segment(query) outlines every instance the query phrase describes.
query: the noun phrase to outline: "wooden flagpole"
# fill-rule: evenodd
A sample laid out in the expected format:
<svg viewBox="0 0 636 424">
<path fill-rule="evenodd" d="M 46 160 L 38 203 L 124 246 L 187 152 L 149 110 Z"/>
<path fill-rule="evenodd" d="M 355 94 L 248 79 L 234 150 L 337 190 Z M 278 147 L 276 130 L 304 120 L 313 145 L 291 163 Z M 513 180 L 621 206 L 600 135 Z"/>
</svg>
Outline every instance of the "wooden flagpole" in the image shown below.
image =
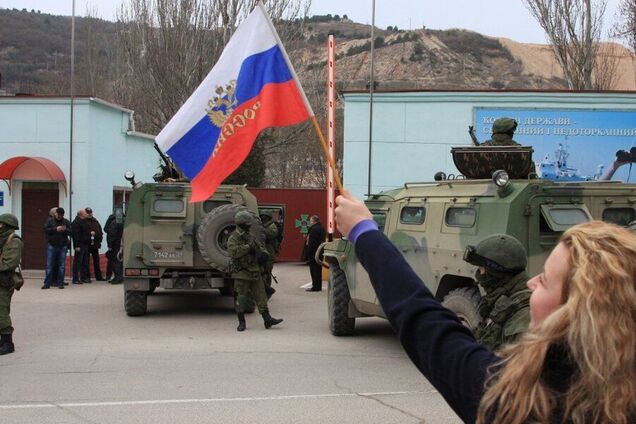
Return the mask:
<svg viewBox="0 0 636 424">
<path fill-rule="evenodd" d="M 281 49 L 284 58 L 289 68 L 293 78 L 300 90 L 305 105 L 311 116 L 311 119 L 322 146 L 323 152 L 329 163 L 334 173 L 335 181 L 338 188 L 342 193 L 343 189 L 341 180 L 333 159 L 329 153 L 328 147 L 314 113 L 301 85 L 299 79 L 276 30 L 264 6 L 261 1 L 258 1 L 255 7 L 260 7 L 266 18 L 272 32 L 277 42 Z"/>
<path fill-rule="evenodd" d="M 342 183 L 339 174 L 332 156 L 329 154 L 328 147 L 321 130 L 316 118 L 315 115 L 312 115 L 311 119 L 315 129 L 320 141 L 323 151 L 333 171 L 334 175 L 335 182 L 337 187 L 342 194 L 343 188 Z"/>
<path fill-rule="evenodd" d="M 335 38 L 333 34 L 329 34 L 327 44 L 327 100 L 326 104 L 327 112 L 327 140 L 330 157 L 335 158 L 335 104 L 336 100 L 335 91 L 336 86 L 335 83 Z M 334 173 L 329 165 L 327 168 L 327 183 L 326 187 L 327 195 L 327 237 L 330 242 L 333 238 L 333 234 L 335 230 L 335 204 Z"/>
</svg>

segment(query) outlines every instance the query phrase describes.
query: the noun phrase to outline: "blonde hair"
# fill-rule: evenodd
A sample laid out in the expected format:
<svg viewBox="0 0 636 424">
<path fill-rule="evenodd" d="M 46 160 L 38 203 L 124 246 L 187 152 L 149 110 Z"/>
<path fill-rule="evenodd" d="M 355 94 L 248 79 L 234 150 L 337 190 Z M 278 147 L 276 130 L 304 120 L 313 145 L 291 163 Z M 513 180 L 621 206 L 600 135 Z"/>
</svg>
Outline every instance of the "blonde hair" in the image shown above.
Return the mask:
<svg viewBox="0 0 636 424">
<path fill-rule="evenodd" d="M 504 349 L 501 353 L 503 359 L 500 371 L 493 374 L 486 384 L 486 390 L 478 410 L 478 423 L 499 423 L 552 422 L 556 417 L 555 410 L 562 414 L 559 418 L 572 423 L 606 423 L 627 424 L 635 421 L 636 413 L 636 236 L 624 228 L 599 221 L 593 221 L 572 227 L 562 235 L 560 241 L 568 248 L 570 269 L 564 289 L 563 303 L 541 323 L 530 329 L 520 342 Z M 575 369 L 566 392 L 558 399 L 554 389 L 547 386 L 540 376 L 547 367 L 546 356 L 549 348 L 563 345 Z"/>
</svg>

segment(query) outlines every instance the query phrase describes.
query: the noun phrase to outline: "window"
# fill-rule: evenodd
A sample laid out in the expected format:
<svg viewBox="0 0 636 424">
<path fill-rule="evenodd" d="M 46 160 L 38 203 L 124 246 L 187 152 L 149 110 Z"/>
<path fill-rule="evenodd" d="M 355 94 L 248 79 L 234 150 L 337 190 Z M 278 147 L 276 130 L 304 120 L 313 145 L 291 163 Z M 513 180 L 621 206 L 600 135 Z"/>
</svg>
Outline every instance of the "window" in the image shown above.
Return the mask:
<svg viewBox="0 0 636 424">
<path fill-rule="evenodd" d="M 210 212 L 214 209 L 222 205 L 231 203 L 230 201 L 220 200 L 206 200 L 203 204 L 203 210 L 206 214 Z"/>
<path fill-rule="evenodd" d="M 570 225 L 572 226 L 584 222 L 588 221 L 587 217 L 583 211 L 579 209 L 554 209 L 550 211 L 550 215 L 553 221 L 558 225 Z"/>
<path fill-rule="evenodd" d="M 423 223 L 425 219 L 425 207 L 417 207 L 407 206 L 402 208 L 400 215 L 400 222 L 404 224 L 413 224 L 418 225 Z"/>
<path fill-rule="evenodd" d="M 475 224 L 476 218 L 476 212 L 474 208 L 466 207 L 452 207 L 447 209 L 446 216 L 446 225 L 453 227 L 460 227 L 467 228 L 471 227 Z"/>
<path fill-rule="evenodd" d="M 590 221 L 592 217 L 584 206 L 578 207 L 574 206 L 558 205 L 541 205 L 541 213 L 548 228 L 543 227 L 541 232 L 558 232 L 567 230 L 570 227 L 580 223 Z"/>
<path fill-rule="evenodd" d="M 379 231 L 383 231 L 385 225 L 386 217 L 386 213 L 385 211 L 377 210 L 371 210 L 372 216 L 373 216 L 373 220 L 378 224 Z"/>
<path fill-rule="evenodd" d="M 184 201 L 181 199 L 155 199 L 153 206 L 153 211 L 160 213 L 182 213 L 184 210 Z"/>
<path fill-rule="evenodd" d="M 626 226 L 630 223 L 636 219 L 636 213 L 633 208 L 608 208 L 602 211 L 602 220 L 608 222 L 616 224 L 622 226 Z"/>
</svg>

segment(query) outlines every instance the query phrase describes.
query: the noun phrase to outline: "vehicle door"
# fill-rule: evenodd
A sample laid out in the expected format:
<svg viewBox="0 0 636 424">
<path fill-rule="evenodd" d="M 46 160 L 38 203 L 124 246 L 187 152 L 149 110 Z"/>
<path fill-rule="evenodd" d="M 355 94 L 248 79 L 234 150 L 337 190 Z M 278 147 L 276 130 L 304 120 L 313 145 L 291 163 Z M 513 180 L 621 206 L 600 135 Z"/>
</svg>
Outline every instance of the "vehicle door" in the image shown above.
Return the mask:
<svg viewBox="0 0 636 424">
<path fill-rule="evenodd" d="M 193 204 L 189 203 L 186 197 L 182 191 L 167 192 L 149 191 L 143 200 L 147 208 L 146 221 L 144 225 L 144 247 L 143 260 L 146 265 L 166 267 L 177 266 L 193 266 L 194 236 L 193 225 L 187 218 L 193 216 Z"/>
</svg>

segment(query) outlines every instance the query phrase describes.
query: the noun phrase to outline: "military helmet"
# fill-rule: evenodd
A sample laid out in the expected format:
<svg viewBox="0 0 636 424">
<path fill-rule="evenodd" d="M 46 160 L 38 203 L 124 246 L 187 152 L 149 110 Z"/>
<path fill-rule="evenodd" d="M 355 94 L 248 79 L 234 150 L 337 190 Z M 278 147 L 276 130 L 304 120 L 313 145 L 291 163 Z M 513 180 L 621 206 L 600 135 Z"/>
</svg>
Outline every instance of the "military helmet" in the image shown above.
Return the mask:
<svg viewBox="0 0 636 424">
<path fill-rule="evenodd" d="M 19 225 L 17 217 L 12 214 L 6 213 L 1 215 L 0 216 L 0 223 L 2 223 L 15 229 L 19 229 Z"/>
<path fill-rule="evenodd" d="M 251 225 L 253 217 L 251 213 L 249 211 L 245 210 L 239 210 L 235 215 L 234 220 L 236 225 Z"/>
<path fill-rule="evenodd" d="M 511 118 L 500 118 L 495 120 L 492 126 L 492 134 L 505 134 L 510 133 L 515 131 L 518 125 L 516 120 Z"/>
<path fill-rule="evenodd" d="M 516 273 L 526 269 L 528 263 L 525 249 L 521 243 L 515 238 L 511 236 L 503 234 L 497 234 L 486 237 L 475 246 L 467 246 L 464 256 L 464 260 L 472 265 L 481 266 L 493 271 L 505 273 Z"/>
<path fill-rule="evenodd" d="M 259 216 L 262 222 L 265 223 L 269 223 L 273 218 L 273 214 L 271 210 L 264 210 L 259 212 Z"/>
</svg>

